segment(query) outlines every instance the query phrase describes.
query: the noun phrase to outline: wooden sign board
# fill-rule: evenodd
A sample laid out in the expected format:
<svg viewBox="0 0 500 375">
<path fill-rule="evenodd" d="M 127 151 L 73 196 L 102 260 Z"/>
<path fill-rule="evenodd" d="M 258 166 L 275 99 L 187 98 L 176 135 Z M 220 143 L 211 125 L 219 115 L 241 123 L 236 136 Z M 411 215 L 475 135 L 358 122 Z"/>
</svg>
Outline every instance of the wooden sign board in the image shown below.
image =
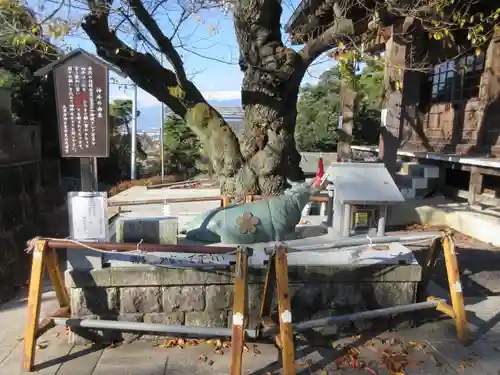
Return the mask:
<svg viewBox="0 0 500 375">
<path fill-rule="evenodd" d="M 45 76 L 52 71 L 54 76 L 58 117 L 60 143 L 62 157 L 92 158 L 109 156 L 108 106 L 109 102 L 109 69 L 121 76 L 125 77 L 124 73 L 97 57 L 81 49 L 77 49 L 35 72 L 35 76 Z"/>
<path fill-rule="evenodd" d="M 108 68 L 84 54 L 78 54 L 55 67 L 54 72 L 61 152 L 62 157 L 109 157 L 108 105 Z"/>
</svg>

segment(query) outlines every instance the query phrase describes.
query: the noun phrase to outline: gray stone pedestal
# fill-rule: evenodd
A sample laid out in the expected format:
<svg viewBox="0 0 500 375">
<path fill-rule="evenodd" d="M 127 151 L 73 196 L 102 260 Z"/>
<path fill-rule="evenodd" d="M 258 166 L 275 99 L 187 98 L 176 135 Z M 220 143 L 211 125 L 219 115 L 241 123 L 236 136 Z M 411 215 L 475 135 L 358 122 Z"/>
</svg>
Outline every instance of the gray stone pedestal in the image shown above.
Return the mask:
<svg viewBox="0 0 500 375">
<path fill-rule="evenodd" d="M 229 271 L 199 271 L 138 266 L 123 268 L 108 268 L 93 270 L 71 270 L 66 274 L 67 285 L 70 289 L 72 317 L 79 318 L 106 319 L 217 327 L 230 327 L 231 310 L 233 298 L 233 279 Z M 326 316 L 406 304 L 415 302 L 417 285 L 421 278 L 421 268 L 418 264 L 406 265 L 376 265 L 343 267 L 289 266 L 290 291 L 292 298 L 292 315 L 294 321 L 303 321 Z M 249 328 L 256 328 L 258 324 L 260 304 L 264 286 L 265 268 L 249 268 Z M 129 339 L 130 334 L 112 333 L 103 337 L 107 340 Z M 348 324 L 349 328 L 360 331 L 370 328 L 372 322 L 362 322 L 353 326 Z M 82 341 L 78 336 L 73 335 L 73 342 Z M 155 336 L 142 336 L 151 339 Z"/>
</svg>

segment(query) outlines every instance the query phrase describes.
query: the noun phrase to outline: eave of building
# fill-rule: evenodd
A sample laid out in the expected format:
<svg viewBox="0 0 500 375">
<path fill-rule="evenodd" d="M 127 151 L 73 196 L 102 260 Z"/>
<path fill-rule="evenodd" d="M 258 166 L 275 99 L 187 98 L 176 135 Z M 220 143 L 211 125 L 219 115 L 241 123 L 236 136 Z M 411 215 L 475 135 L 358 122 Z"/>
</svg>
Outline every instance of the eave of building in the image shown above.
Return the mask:
<svg viewBox="0 0 500 375">
<path fill-rule="evenodd" d="M 292 44 L 296 45 L 305 44 L 311 39 L 317 36 L 334 22 L 333 5 L 337 0 L 303 0 L 285 25 L 285 31 L 290 34 Z M 374 8 L 375 4 L 374 0 L 363 0 L 363 4 L 358 4 L 350 8 L 345 16 L 353 21 L 355 28 L 355 33 L 353 37 L 359 44 L 364 43 L 366 51 L 375 50 L 380 50 L 386 38 L 387 31 L 398 17 L 381 9 L 379 12 L 379 29 L 376 34 L 370 32 L 368 26 L 367 11 L 365 10 Z M 498 6 L 495 1 L 487 0 L 480 0 L 469 10 L 472 15 L 481 11 L 484 15 L 495 11 Z M 466 2 L 466 0 L 456 2 L 456 7 L 462 2 Z"/>
</svg>

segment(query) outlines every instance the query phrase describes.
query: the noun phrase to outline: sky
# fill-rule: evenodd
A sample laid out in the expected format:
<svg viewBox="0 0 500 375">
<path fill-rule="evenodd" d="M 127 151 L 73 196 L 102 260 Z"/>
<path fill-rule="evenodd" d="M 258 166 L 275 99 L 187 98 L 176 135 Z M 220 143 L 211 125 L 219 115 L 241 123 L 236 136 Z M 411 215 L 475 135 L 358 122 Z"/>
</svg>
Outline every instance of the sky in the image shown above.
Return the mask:
<svg viewBox="0 0 500 375">
<path fill-rule="evenodd" d="M 231 13 L 226 15 L 219 9 L 210 9 L 191 15 L 180 27 L 176 37 L 173 41 L 174 45 L 182 43 L 186 49 L 178 48 L 184 63 L 187 74 L 201 91 L 206 99 L 214 104 L 239 103 L 241 83 L 243 76 L 237 64 L 238 52 Z M 139 128 L 150 128 L 159 127 L 161 120 L 161 110 L 160 103 L 153 97 L 139 88 L 138 93 L 138 108 L 143 114 L 138 118 Z M 162 11 L 155 18 L 166 35 L 170 36 L 180 14 L 179 2 L 184 0 L 169 0 Z M 132 98 L 134 89 L 129 85 L 131 81 L 111 74 L 112 78 L 110 84 L 110 100 Z M 70 36 L 65 37 L 62 43 L 70 49 L 81 48 L 95 54 L 95 47 L 82 30 L 77 30 Z M 322 58 L 311 67 L 305 77 L 302 83 L 314 83 L 322 72 L 332 66 L 334 61 Z M 54 2 L 62 0 L 32 0 L 27 3 L 40 14 L 46 14 L 58 4 Z M 64 19 L 80 20 L 85 11 L 74 5 L 74 9 L 61 11 L 58 15 Z M 282 25 L 286 24 L 300 0 L 288 0 L 292 2 L 283 3 Z M 118 34 L 124 41 L 133 46 L 135 42 L 133 38 L 133 32 Z M 139 51 L 154 52 L 145 42 L 139 42 Z M 287 35 L 283 32 L 283 41 L 287 41 Z M 158 122 L 157 127 L 150 122 Z M 156 112 L 157 118 L 151 115 Z"/>
</svg>

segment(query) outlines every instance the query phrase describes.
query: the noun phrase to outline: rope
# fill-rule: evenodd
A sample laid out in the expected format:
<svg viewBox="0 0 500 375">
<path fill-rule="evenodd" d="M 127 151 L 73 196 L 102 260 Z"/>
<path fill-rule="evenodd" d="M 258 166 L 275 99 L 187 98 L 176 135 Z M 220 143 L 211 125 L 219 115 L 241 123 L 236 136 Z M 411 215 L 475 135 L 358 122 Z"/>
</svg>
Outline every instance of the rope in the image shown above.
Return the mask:
<svg viewBox="0 0 500 375">
<path fill-rule="evenodd" d="M 30 240 L 26 249 L 25 250 L 26 253 L 30 254 L 35 250 L 36 242 L 42 240 L 46 241 L 63 242 L 70 242 L 83 247 L 100 253 L 107 254 L 114 254 L 118 253 L 129 254 L 144 254 L 145 252 L 140 249 L 140 245 L 144 242 L 142 238 L 136 245 L 136 250 L 124 251 L 117 252 L 116 250 L 110 250 L 110 251 L 99 249 L 76 240 L 68 238 L 62 239 L 58 238 L 44 237 L 39 236 Z M 212 261 L 215 257 L 219 257 L 221 255 L 205 254 L 193 254 L 186 258 L 188 259 L 199 258 L 212 257 Z M 223 256 L 228 255 L 235 255 L 238 251 L 234 251 L 223 254 Z"/>
</svg>

